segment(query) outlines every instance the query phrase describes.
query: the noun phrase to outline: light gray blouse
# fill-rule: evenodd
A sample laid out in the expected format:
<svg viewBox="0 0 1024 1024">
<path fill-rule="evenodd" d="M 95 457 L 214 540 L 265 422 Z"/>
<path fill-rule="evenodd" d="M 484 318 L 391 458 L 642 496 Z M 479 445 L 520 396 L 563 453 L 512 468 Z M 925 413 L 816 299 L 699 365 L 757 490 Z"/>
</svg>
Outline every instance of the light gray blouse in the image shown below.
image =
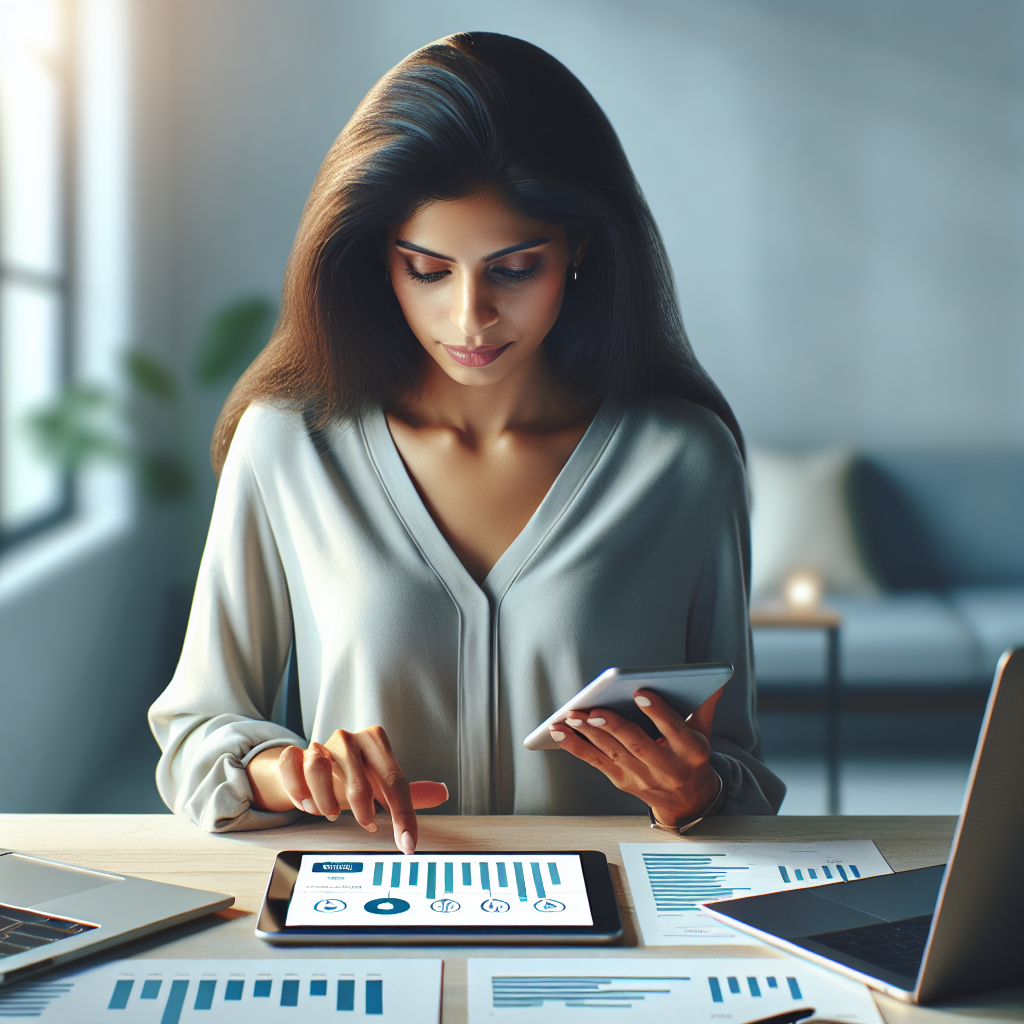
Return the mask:
<svg viewBox="0 0 1024 1024">
<path fill-rule="evenodd" d="M 411 482 L 380 409 L 311 434 L 299 413 L 259 403 L 242 416 L 221 477 L 180 662 L 169 686 L 150 710 L 150 724 L 163 752 L 157 771 L 158 788 L 169 807 L 210 831 L 286 825 L 300 814 L 255 811 L 245 769 L 248 760 L 269 746 L 307 742 L 273 718 L 294 641 L 304 733 L 324 743 L 335 729 L 383 725 L 408 778 L 444 781 L 452 795 L 441 814 L 643 814 L 639 800 L 618 790 L 597 770 L 561 750 L 527 751 L 523 738 L 576 691 L 608 666 L 644 666 L 727 660 L 736 670 L 716 709 L 711 763 L 726 783 L 726 813 L 775 813 L 786 789 L 757 759 L 754 680 L 748 619 L 749 529 L 744 469 L 732 436 L 715 414 L 680 398 L 661 398 L 623 408 L 605 402 L 528 524 L 478 586 L 446 542 Z"/>
</svg>

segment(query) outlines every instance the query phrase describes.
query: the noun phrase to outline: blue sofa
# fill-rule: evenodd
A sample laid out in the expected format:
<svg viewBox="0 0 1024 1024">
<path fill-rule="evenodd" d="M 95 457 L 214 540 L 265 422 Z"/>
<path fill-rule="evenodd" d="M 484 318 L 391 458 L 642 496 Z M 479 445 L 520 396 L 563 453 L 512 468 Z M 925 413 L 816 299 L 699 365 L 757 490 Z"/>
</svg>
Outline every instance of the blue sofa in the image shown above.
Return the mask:
<svg viewBox="0 0 1024 1024">
<path fill-rule="evenodd" d="M 843 613 L 840 641 L 841 679 L 846 692 L 914 691 L 924 700 L 944 691 L 987 690 L 1000 654 L 1008 647 L 1024 645 L 1024 451 L 964 452 L 941 453 L 868 452 L 856 459 L 847 481 L 847 497 L 854 533 L 864 561 L 883 591 L 878 597 L 827 596 L 827 603 Z M 825 669 L 825 641 L 820 631 L 754 630 L 754 651 L 759 690 L 764 696 L 821 685 Z"/>
</svg>

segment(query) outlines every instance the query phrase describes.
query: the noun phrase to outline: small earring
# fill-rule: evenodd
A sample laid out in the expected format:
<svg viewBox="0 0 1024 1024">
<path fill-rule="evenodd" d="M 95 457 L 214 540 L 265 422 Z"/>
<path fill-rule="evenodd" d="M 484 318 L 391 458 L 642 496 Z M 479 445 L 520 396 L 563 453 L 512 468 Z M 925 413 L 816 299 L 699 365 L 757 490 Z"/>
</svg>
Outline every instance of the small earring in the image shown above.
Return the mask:
<svg viewBox="0 0 1024 1024">
<path fill-rule="evenodd" d="M 574 274 L 573 278 L 574 282 L 579 280 L 578 279 L 578 271 L 577 266 L 578 265 L 574 264 Z"/>
</svg>

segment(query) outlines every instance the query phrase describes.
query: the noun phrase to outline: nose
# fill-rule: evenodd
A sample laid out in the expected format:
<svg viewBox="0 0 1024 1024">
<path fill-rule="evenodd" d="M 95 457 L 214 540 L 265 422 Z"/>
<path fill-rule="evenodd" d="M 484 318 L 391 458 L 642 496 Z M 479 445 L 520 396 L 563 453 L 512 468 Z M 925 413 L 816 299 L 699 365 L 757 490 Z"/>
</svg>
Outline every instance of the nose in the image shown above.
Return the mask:
<svg viewBox="0 0 1024 1024">
<path fill-rule="evenodd" d="M 479 336 L 489 327 L 498 322 L 499 314 L 490 297 L 485 283 L 481 282 L 473 275 L 467 273 L 463 277 L 450 317 L 452 323 L 457 326 L 464 336 L 468 338 Z"/>
</svg>

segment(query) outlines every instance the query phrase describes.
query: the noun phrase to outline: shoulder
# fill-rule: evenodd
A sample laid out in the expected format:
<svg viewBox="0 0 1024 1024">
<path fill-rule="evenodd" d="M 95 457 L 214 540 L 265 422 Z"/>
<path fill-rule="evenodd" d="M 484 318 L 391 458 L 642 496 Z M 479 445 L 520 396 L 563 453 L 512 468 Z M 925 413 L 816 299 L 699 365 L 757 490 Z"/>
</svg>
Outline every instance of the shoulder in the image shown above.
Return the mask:
<svg viewBox="0 0 1024 1024">
<path fill-rule="evenodd" d="M 665 394 L 626 406 L 622 419 L 622 430 L 641 452 L 660 451 L 679 473 L 683 474 L 691 484 L 698 480 L 717 489 L 729 484 L 742 484 L 745 480 L 744 464 L 735 439 L 725 423 L 712 411 L 687 399 Z"/>
<path fill-rule="evenodd" d="M 260 401 L 250 405 L 240 419 L 230 450 L 241 449 L 238 453 L 257 469 L 293 465 L 310 454 L 315 454 L 323 445 L 317 441 L 317 434 L 311 431 L 301 410 L 276 402 Z M 331 427 L 332 436 L 345 434 L 357 428 L 350 422 L 341 422 Z"/>
</svg>

